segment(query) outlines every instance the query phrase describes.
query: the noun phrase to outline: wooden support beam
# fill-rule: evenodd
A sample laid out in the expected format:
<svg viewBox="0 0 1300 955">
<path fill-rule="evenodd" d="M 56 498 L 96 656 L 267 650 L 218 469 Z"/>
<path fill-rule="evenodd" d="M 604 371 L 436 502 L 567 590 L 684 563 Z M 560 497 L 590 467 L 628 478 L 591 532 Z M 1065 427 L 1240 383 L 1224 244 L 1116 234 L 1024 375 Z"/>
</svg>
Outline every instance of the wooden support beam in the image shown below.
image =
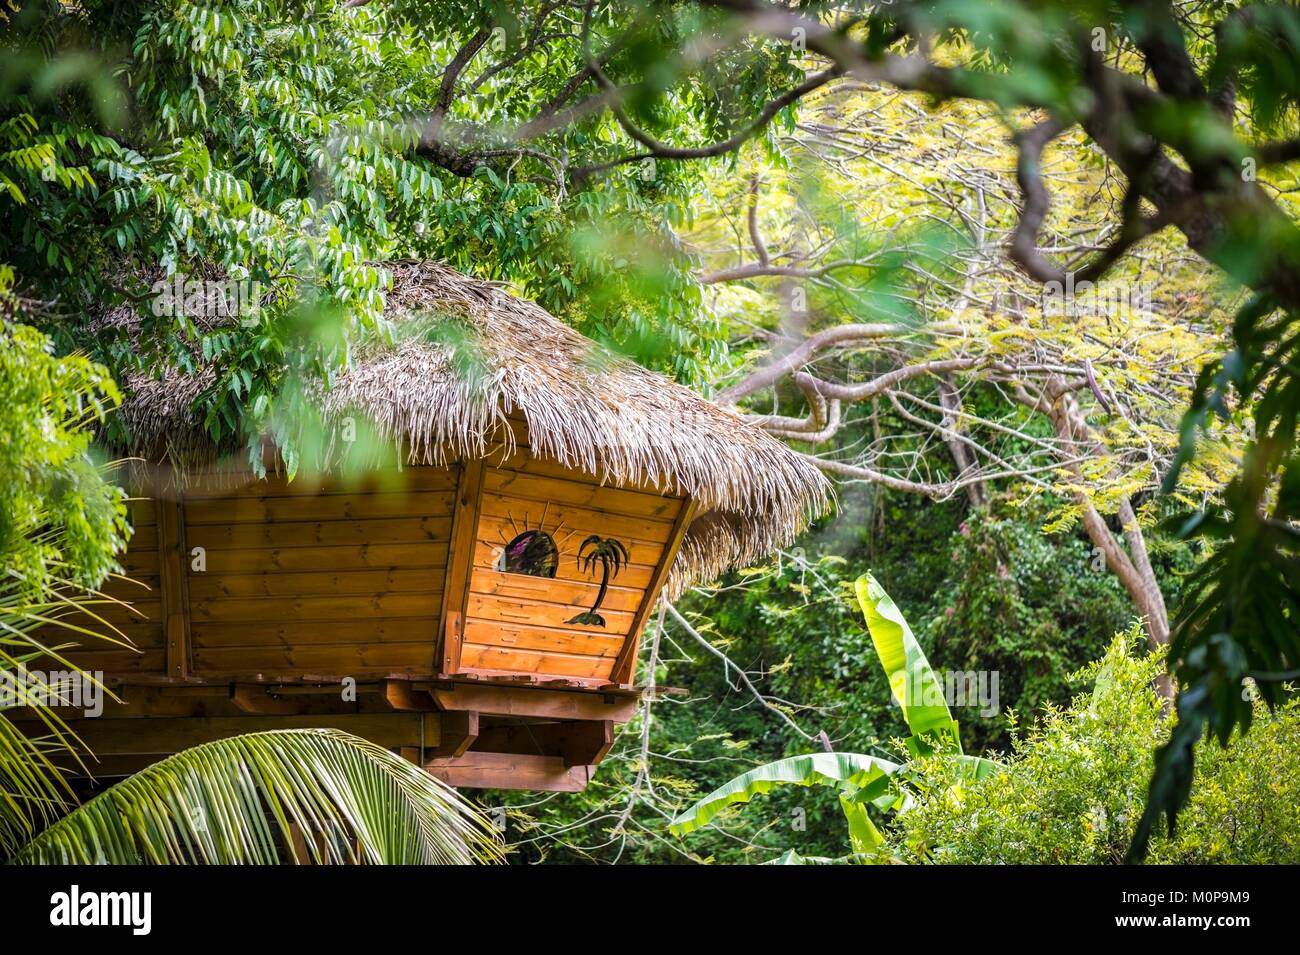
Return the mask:
<svg viewBox="0 0 1300 955">
<path fill-rule="evenodd" d="M 247 684 L 232 684 L 230 688 L 230 700 L 241 712 L 252 715 L 285 715 L 297 713 L 301 708 L 297 702 L 272 696 L 267 687 Z"/>
<path fill-rule="evenodd" d="M 592 767 L 582 766 L 566 767 L 560 757 L 479 752 L 471 751 L 454 760 L 435 759 L 425 763 L 425 771 L 456 788 L 485 788 L 565 792 L 579 792 L 586 788 L 593 774 Z"/>
<path fill-rule="evenodd" d="M 119 686 L 112 690 L 117 699 L 105 696 L 102 718 L 116 718 L 195 715 L 195 710 L 215 705 L 219 707 L 228 703 L 228 686 L 196 687 L 186 686 L 166 687 L 150 686 Z M 54 712 L 67 721 L 81 717 L 83 710 L 75 707 L 53 707 Z M 40 719 L 31 709 L 21 708 L 7 713 L 10 719 L 18 721 Z"/>
<path fill-rule="evenodd" d="M 455 683 L 451 684 L 426 684 L 439 709 L 447 711 L 476 711 L 487 714 L 560 720 L 610 720 L 617 723 L 627 722 L 636 713 L 639 697 L 534 688 Z"/>
<path fill-rule="evenodd" d="M 439 642 L 442 665 L 446 672 L 454 672 L 459 669 L 461 654 L 464 638 L 464 614 L 458 609 L 445 609 L 443 617 L 443 624 L 441 638 Z M 444 596 L 444 606 L 448 602 Z"/>
<path fill-rule="evenodd" d="M 387 748 L 407 746 L 434 748 L 440 744 L 440 715 L 430 713 L 360 713 L 269 716 L 163 718 L 143 719 L 88 719 L 69 721 L 69 726 L 94 754 L 103 757 L 112 756 L 170 754 L 197 744 L 253 732 L 282 729 L 309 728 L 335 728 L 369 740 Z"/>
<path fill-rule="evenodd" d="M 473 566 L 473 557 L 486 468 L 482 460 L 469 460 L 462 463 L 453 516 L 452 532 L 445 579 L 439 632 L 434 636 L 437 646 L 433 662 L 434 670 L 452 673 L 459 671 L 463 636 L 464 618 Z"/>
<path fill-rule="evenodd" d="M 567 766 L 589 765 L 594 767 L 604 759 L 612 746 L 614 735 L 614 724 L 610 721 L 585 721 L 569 724 L 560 735 L 560 754 Z"/>
<path fill-rule="evenodd" d="M 663 552 L 663 556 L 653 574 L 634 618 L 627 638 L 611 669 L 610 680 L 616 684 L 627 685 L 634 681 L 640 638 L 645 626 L 659 599 L 685 535 L 696 513 L 697 503 L 691 498 L 683 502 Z"/>
<path fill-rule="evenodd" d="M 595 765 L 603 759 L 612 744 L 613 736 L 613 722 L 606 720 L 591 721 L 571 721 L 548 723 L 499 725 L 483 730 L 474 744 L 473 753 L 484 752 L 555 756 L 560 757 L 566 768 L 581 765 Z"/>
<path fill-rule="evenodd" d="M 338 680 L 327 683 L 319 683 L 305 684 L 301 683 L 289 684 L 279 683 L 265 684 L 269 692 L 282 697 L 310 697 L 327 696 L 340 698 L 343 684 L 343 677 Z M 356 686 L 357 695 L 380 692 L 380 687 L 376 684 L 361 683 Z"/>
<path fill-rule="evenodd" d="M 460 757 L 473 745 L 480 735 L 480 726 L 479 713 L 475 711 L 458 711 L 445 713 L 441 719 L 439 745 L 431 749 L 429 754 L 432 758 L 451 759 Z"/>
<path fill-rule="evenodd" d="M 385 679 L 398 679 L 427 682 L 436 677 L 436 673 L 413 673 L 407 670 L 395 668 L 390 671 L 380 671 L 359 676 L 356 672 L 336 673 L 305 670 L 299 670 L 286 674 L 251 669 L 192 672 L 188 680 L 182 682 L 160 673 L 137 672 L 106 674 L 105 683 L 111 686 L 151 686 L 174 687 L 225 686 L 231 683 L 259 684 L 274 687 L 277 693 L 292 687 L 303 687 L 302 692 L 310 694 L 337 693 L 346 680 L 359 680 L 357 692 L 377 692 L 374 685 Z"/>
<path fill-rule="evenodd" d="M 183 505 L 178 491 L 174 500 L 160 497 L 155 500 L 159 557 L 160 585 L 166 652 L 166 672 L 168 677 L 183 680 L 189 677 L 191 648 Z"/>
<path fill-rule="evenodd" d="M 416 689 L 411 682 L 394 680 L 385 680 L 381 686 L 383 699 L 390 708 L 397 711 L 426 712 L 434 711 L 436 707 L 431 697 L 427 691 Z"/>
</svg>

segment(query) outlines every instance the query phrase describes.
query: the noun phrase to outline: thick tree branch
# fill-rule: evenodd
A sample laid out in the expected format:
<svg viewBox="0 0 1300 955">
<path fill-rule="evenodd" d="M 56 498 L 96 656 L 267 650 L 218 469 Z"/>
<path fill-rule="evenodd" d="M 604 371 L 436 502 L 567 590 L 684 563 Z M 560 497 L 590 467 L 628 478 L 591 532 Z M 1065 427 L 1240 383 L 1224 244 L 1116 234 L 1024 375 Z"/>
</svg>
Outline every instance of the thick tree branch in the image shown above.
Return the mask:
<svg viewBox="0 0 1300 955">
<path fill-rule="evenodd" d="M 808 363 L 819 353 L 834 348 L 843 349 L 882 339 L 906 335 L 907 329 L 892 323 L 860 323 L 833 327 L 813 335 L 779 355 L 770 363 L 718 395 L 716 399 L 719 404 L 733 404 L 743 397 L 770 386 Z"/>
</svg>

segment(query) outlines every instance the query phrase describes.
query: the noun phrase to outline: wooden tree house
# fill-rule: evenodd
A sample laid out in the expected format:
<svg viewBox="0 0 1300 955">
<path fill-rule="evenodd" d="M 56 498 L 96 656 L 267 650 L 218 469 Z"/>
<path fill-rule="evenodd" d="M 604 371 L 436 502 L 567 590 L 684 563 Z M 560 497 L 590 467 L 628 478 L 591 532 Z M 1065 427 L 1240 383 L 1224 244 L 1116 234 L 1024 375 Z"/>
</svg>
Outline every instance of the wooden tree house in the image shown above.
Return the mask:
<svg viewBox="0 0 1300 955">
<path fill-rule="evenodd" d="M 120 416 L 132 453 L 149 462 L 131 510 L 135 531 L 122 564 L 131 581 L 115 581 L 107 590 L 132 606 L 100 609 L 131 646 L 95 643 L 67 652 L 67 658 L 103 676 L 118 696 L 97 719 L 66 712 L 71 727 L 95 754 L 95 777 L 119 776 L 195 743 L 245 732 L 284 727 L 336 727 L 400 751 L 455 787 L 581 790 L 610 746 L 615 724 L 630 719 L 642 691 L 635 684 L 639 638 L 662 592 L 672 593 L 786 544 L 827 501 L 827 484 L 817 471 L 774 439 L 666 379 L 604 353 L 534 304 L 432 262 L 394 263 L 385 312 L 398 330 L 393 342 L 362 349 L 351 370 L 312 400 L 328 437 L 320 468 L 302 467 L 293 481 L 281 475 L 273 446 L 264 478 L 239 466 L 235 449 L 211 446 L 192 408 L 215 372 L 130 381 Z M 400 466 L 347 467 L 347 430 L 359 428 L 399 451 Z M 126 310 L 109 319 L 128 326 L 136 317 Z"/>
</svg>

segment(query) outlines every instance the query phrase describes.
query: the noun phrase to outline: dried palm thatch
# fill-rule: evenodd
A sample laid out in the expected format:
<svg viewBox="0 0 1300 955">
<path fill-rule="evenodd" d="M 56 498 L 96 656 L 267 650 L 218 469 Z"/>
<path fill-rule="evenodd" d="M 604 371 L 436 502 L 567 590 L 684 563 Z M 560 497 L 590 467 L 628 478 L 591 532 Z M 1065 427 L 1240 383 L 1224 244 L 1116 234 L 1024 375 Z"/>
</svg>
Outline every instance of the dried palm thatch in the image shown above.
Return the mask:
<svg viewBox="0 0 1300 955">
<path fill-rule="evenodd" d="M 727 568 L 758 559 L 789 543 L 809 520 L 828 506 L 829 486 L 820 472 L 777 440 L 660 375 L 604 351 L 533 303 L 431 261 L 385 263 L 393 277 L 384 312 L 394 329 L 392 340 L 361 345 L 350 368 L 313 397 L 326 423 L 362 415 L 383 438 L 400 444 L 413 464 L 440 464 L 459 457 L 479 458 L 514 440 L 506 416 L 521 415 L 526 422 L 531 452 L 614 485 L 650 483 L 698 501 L 698 515 L 687 533 L 670 582 L 671 591 L 714 578 Z M 160 378 L 137 377 L 126 381 L 128 396 L 120 412 L 135 454 L 183 467 L 214 461 L 224 449 L 212 447 L 192 406 L 212 376 L 172 373 Z M 134 320 L 128 309 L 108 319 L 119 326 Z"/>
</svg>

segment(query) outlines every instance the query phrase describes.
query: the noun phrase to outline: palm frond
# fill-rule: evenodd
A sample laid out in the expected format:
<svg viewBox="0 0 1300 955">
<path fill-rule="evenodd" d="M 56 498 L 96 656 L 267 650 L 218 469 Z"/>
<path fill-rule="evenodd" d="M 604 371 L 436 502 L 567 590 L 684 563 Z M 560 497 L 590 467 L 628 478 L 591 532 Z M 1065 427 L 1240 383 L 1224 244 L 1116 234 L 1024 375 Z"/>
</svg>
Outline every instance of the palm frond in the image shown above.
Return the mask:
<svg viewBox="0 0 1300 955">
<path fill-rule="evenodd" d="M 97 633 L 75 622 L 81 613 L 102 621 L 89 607 L 99 604 L 123 602 L 96 591 L 80 591 L 67 579 L 52 573 L 54 588 L 35 594 L 20 575 L 12 571 L 0 577 L 0 788 L 0 858 L 8 856 L 27 842 L 42 825 L 52 822 L 75 803 L 73 793 L 51 755 L 64 752 L 79 762 L 85 749 L 55 710 L 62 686 L 40 681 L 46 692 L 32 695 L 29 664 L 39 659 L 58 664 L 68 679 L 87 681 L 108 692 L 96 678 L 63 657 L 61 650 L 98 640 L 130 647 L 130 643 Z M 36 739 L 13 723 L 5 711 L 25 709 L 43 725 L 47 735 Z M 69 634 L 76 641 L 56 644 L 49 638 L 59 634 Z"/>
<path fill-rule="evenodd" d="M 29 840 L 38 825 L 56 818 L 72 801 L 63 778 L 49 758 L 47 748 L 22 732 L 0 711 L 0 856 L 6 856 Z"/>
<path fill-rule="evenodd" d="M 296 729 L 249 734 L 199 745 L 167 758 L 111 788 L 49 827 L 14 856 L 11 863 L 85 864 L 244 863 L 271 864 L 294 860 L 295 828 L 303 837 L 296 841 L 313 863 L 458 864 L 501 861 L 501 843 L 488 819 L 452 789 L 409 762 L 368 741 L 331 729 Z"/>
</svg>

